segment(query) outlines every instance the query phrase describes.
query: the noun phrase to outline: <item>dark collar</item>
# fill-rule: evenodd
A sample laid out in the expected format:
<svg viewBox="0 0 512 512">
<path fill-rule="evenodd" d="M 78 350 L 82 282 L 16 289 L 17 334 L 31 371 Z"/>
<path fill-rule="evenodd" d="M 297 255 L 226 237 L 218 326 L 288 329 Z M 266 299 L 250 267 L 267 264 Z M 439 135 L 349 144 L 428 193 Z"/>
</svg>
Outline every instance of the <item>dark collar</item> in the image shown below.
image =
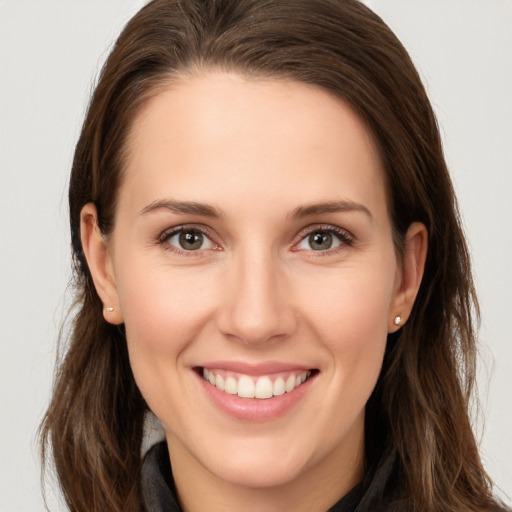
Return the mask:
<svg viewBox="0 0 512 512">
<path fill-rule="evenodd" d="M 328 512 L 347 512 L 408 511 L 408 506 L 399 507 L 397 502 L 393 499 L 399 485 L 399 479 L 396 467 L 396 457 L 394 453 L 389 453 L 383 456 L 375 471 L 369 474 L 354 488 L 331 508 Z M 144 459 L 142 469 L 142 495 L 145 512 L 182 512 L 177 497 L 172 474 L 167 446 L 165 440 L 155 445 L 149 450 Z"/>
</svg>

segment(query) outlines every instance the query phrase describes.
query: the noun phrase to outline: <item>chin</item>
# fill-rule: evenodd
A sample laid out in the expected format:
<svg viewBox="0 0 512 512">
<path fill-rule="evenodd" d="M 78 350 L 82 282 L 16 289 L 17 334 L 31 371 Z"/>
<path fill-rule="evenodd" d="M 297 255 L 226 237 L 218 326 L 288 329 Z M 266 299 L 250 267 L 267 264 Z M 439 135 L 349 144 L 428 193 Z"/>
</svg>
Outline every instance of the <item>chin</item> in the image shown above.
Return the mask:
<svg viewBox="0 0 512 512">
<path fill-rule="evenodd" d="M 283 486 L 297 478 L 301 474 L 305 472 L 305 462 L 297 456 L 293 457 L 285 453 L 279 453 L 275 450 L 264 453 L 260 450 L 246 450 L 238 455 L 229 456 L 211 463 L 206 462 L 208 470 L 219 478 L 236 486 L 248 488 L 267 488 Z"/>
<path fill-rule="evenodd" d="M 195 437 L 195 441 L 176 438 L 168 430 L 166 435 L 173 462 L 173 454 L 182 461 L 185 456 L 189 461 L 196 460 L 190 467 L 196 474 L 205 474 L 235 487 L 259 489 L 283 486 L 297 479 L 314 465 L 323 450 L 314 447 L 298 434 L 292 435 L 284 429 L 276 428 L 267 433 L 257 432 L 241 434 L 234 429 L 228 438 L 224 432 L 215 434 L 211 431 L 205 435 Z"/>
</svg>

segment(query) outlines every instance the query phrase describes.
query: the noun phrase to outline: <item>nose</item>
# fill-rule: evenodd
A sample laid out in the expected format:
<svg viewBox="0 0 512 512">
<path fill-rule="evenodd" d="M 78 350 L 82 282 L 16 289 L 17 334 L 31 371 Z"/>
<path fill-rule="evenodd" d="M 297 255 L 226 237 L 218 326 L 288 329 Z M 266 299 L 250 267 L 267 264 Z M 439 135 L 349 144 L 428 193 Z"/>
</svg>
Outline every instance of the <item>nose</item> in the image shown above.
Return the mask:
<svg viewBox="0 0 512 512">
<path fill-rule="evenodd" d="M 223 284 L 223 295 L 218 312 L 218 328 L 224 335 L 253 346 L 288 337 L 295 331 L 297 324 L 297 315 L 292 303 L 292 296 L 290 288 L 287 284 L 287 278 L 277 259 L 270 254 L 263 254 L 258 256 L 246 257 L 242 255 L 235 257 L 227 276 Z"/>
</svg>

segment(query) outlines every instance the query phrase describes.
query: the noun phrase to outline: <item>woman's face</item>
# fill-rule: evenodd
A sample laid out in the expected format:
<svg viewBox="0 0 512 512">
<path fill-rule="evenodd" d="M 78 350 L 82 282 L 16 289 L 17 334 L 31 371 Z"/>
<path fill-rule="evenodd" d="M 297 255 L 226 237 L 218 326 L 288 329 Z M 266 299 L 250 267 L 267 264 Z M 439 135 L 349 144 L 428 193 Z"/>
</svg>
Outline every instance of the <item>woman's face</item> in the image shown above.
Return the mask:
<svg viewBox="0 0 512 512">
<path fill-rule="evenodd" d="M 393 317 L 402 313 L 403 277 L 394 249 L 382 166 L 373 141 L 361 122 L 344 103 L 317 87 L 277 80 L 249 80 L 233 74 L 207 73 L 175 81 L 146 104 L 135 120 L 129 137 L 127 165 L 119 193 L 114 231 L 109 241 L 106 269 L 113 285 L 102 296 L 106 306 L 115 305 L 115 313 L 105 313 L 108 321 L 125 323 L 130 359 L 135 379 L 149 406 L 165 427 L 173 465 L 205 472 L 213 478 L 237 485 L 262 488 L 298 481 L 315 473 L 339 480 L 341 470 L 355 483 L 362 472 L 364 409 L 380 372 L 388 332 L 394 330 Z"/>
</svg>

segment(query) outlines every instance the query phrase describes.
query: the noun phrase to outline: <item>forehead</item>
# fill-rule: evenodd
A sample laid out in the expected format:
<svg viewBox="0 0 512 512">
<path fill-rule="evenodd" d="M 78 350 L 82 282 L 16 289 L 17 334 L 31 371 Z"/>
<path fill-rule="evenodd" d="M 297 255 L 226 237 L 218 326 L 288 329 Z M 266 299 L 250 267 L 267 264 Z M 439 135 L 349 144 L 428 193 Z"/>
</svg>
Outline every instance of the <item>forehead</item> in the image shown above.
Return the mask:
<svg viewBox="0 0 512 512">
<path fill-rule="evenodd" d="M 135 118 L 128 137 L 124 187 L 133 188 L 143 203 L 162 193 L 176 195 L 187 187 L 194 200 L 211 202 L 214 191 L 218 200 L 222 200 L 225 192 L 237 187 L 240 193 L 250 190 L 252 194 L 270 196 L 282 203 L 287 200 L 303 202 L 326 199 L 326 195 L 337 193 L 359 202 L 363 199 L 372 202 L 381 201 L 385 194 L 385 182 L 379 154 L 369 132 L 361 121 L 344 102 L 321 88 L 297 82 L 272 79 L 250 79 L 234 74 L 212 72 L 175 79 L 143 105 Z"/>
</svg>

